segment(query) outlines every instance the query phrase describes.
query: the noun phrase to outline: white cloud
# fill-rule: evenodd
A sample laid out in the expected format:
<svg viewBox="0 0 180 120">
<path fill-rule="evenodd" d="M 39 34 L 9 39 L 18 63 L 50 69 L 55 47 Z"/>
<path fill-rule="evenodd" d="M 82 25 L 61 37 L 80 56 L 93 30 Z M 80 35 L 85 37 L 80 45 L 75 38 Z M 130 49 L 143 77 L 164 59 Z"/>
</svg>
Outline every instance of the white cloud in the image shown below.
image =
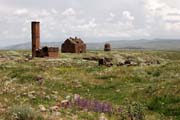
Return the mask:
<svg viewBox="0 0 180 120">
<path fill-rule="evenodd" d="M 151 18 L 155 17 L 159 17 L 161 19 L 166 21 L 166 20 L 170 21 L 179 20 L 180 13 L 180 9 L 171 7 L 167 4 L 166 3 L 162 3 L 157 0 L 147 0 L 145 7 L 145 10 L 146 8 L 148 14 L 146 15 L 152 15 L 150 16 Z"/>
<path fill-rule="evenodd" d="M 41 12 L 41 15 L 44 16 L 49 16 L 50 14 L 47 10 L 43 9 Z"/>
<path fill-rule="evenodd" d="M 57 10 L 53 8 L 52 10 L 51 8 L 51 12 L 54 14 L 58 14 L 58 11 Z"/>
<path fill-rule="evenodd" d="M 91 2 L 84 0 L 56 0 L 53 3 L 49 0 L 42 1 L 34 1 L 18 2 L 18 0 L 4 0 L 0 5 L 0 46 L 6 40 L 10 44 L 14 44 L 18 43 L 27 42 L 31 40 L 30 29 L 30 25 L 31 21 L 36 20 L 41 22 L 41 41 L 50 40 L 62 40 L 70 36 L 76 36 L 86 38 L 97 38 L 94 40 L 101 40 L 102 38 L 117 39 L 136 39 L 158 37 L 158 38 L 163 37 L 176 37 L 176 38 L 180 37 L 180 4 L 179 0 L 128 0 L 124 1 L 116 0 L 91 0 Z M 52 4 L 48 4 L 51 2 Z"/>
<path fill-rule="evenodd" d="M 76 11 L 72 8 L 70 8 L 66 9 L 63 13 L 62 11 L 62 15 L 67 16 L 72 16 L 76 15 Z"/>
<path fill-rule="evenodd" d="M 114 22 L 113 21 L 116 16 L 114 13 L 110 12 L 108 18 L 106 20 L 110 22 Z"/>
<path fill-rule="evenodd" d="M 134 15 L 133 17 L 129 11 L 123 11 L 123 13 L 122 13 L 124 18 L 128 20 L 134 20 Z"/>
<path fill-rule="evenodd" d="M 114 18 L 116 15 L 115 14 L 111 12 L 110 15 L 110 17 Z"/>
<path fill-rule="evenodd" d="M 97 25 L 95 22 L 95 18 L 94 18 L 90 20 L 87 24 L 79 25 L 76 27 L 83 30 L 87 30 L 95 28 Z"/>
<path fill-rule="evenodd" d="M 21 9 L 17 9 L 14 13 L 16 15 L 24 15 L 28 14 L 28 10 L 25 8 Z"/>
<path fill-rule="evenodd" d="M 6 30 L 1 33 L 4 35 L 8 35 L 9 32 Z"/>
<path fill-rule="evenodd" d="M 145 9 L 147 12 L 146 16 L 147 18 L 147 23 L 150 24 L 151 24 L 151 26 L 157 27 L 156 30 L 159 29 L 160 32 L 160 29 L 163 31 L 175 32 L 176 34 L 180 29 L 180 14 L 179 16 L 180 12 L 180 8 L 175 8 L 170 6 L 165 2 L 163 2 L 159 0 L 147 0 L 145 3 Z M 163 33 L 165 34 L 164 36 L 167 34 Z M 173 34 L 175 33 L 170 33 Z M 154 29 L 153 27 L 152 29 Z"/>
</svg>

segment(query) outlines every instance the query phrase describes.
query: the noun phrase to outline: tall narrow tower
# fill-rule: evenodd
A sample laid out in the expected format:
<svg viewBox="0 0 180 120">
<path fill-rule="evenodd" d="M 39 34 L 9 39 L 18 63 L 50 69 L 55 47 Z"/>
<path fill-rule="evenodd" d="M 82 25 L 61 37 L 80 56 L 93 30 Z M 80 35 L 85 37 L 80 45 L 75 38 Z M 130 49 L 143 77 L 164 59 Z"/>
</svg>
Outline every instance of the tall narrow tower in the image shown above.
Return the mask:
<svg viewBox="0 0 180 120">
<path fill-rule="evenodd" d="M 36 57 L 36 50 L 40 48 L 40 22 L 33 21 L 31 24 L 32 36 L 32 57 Z"/>
</svg>

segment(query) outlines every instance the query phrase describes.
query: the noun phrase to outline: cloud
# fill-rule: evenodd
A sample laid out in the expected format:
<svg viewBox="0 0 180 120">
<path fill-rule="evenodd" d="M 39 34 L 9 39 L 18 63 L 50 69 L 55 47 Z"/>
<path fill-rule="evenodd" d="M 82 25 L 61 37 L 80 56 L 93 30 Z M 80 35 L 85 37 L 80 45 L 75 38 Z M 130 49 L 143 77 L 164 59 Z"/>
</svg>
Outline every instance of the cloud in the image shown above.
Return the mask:
<svg viewBox="0 0 180 120">
<path fill-rule="evenodd" d="M 53 14 L 58 14 L 58 11 L 56 9 L 52 8 L 51 11 Z"/>
<path fill-rule="evenodd" d="M 168 3 L 161 0 L 148 0 L 146 1 L 145 2 L 144 9 L 146 13 L 145 15 L 146 17 L 146 23 L 150 32 L 151 36 L 161 38 L 178 38 L 180 33 L 180 17 L 177 15 L 180 13 L 180 9 L 169 5 Z"/>
<path fill-rule="evenodd" d="M 111 12 L 110 15 L 110 17 L 114 18 L 116 15 L 115 14 Z"/>
<path fill-rule="evenodd" d="M 14 13 L 16 15 L 24 15 L 28 14 L 28 10 L 25 8 L 21 9 L 17 9 Z"/>
<path fill-rule="evenodd" d="M 108 18 L 106 20 L 110 22 L 114 22 L 113 21 L 116 16 L 114 13 L 110 12 Z"/>
<path fill-rule="evenodd" d="M 129 11 L 123 11 L 123 13 L 122 13 L 124 18 L 131 21 L 132 20 L 134 20 L 134 15 L 133 17 Z"/>
<path fill-rule="evenodd" d="M 72 16 L 76 15 L 76 11 L 72 8 L 69 8 L 67 9 L 63 12 L 62 13 L 63 16 Z"/>
<path fill-rule="evenodd" d="M 83 30 L 87 30 L 95 28 L 97 25 L 95 22 L 95 18 L 91 19 L 87 24 L 80 25 L 76 27 Z"/>
<path fill-rule="evenodd" d="M 159 38 L 180 38 L 180 4 L 179 0 L 128 0 L 124 1 L 116 0 L 91 0 L 91 2 L 84 0 L 54 0 L 54 2 L 47 0 L 41 1 L 33 0 L 29 1 L 15 0 L 2 0 L 0 7 L 0 46 L 7 40 L 7 44 L 13 44 L 27 42 L 31 41 L 31 27 L 30 22 L 36 20 L 41 22 L 41 41 L 52 41 L 63 40 L 70 36 L 76 36 L 81 37 L 88 41 L 89 40 L 95 41 L 99 40 L 124 39 L 138 39 L 145 38 L 149 39 L 158 37 Z"/>
<path fill-rule="evenodd" d="M 49 16 L 50 14 L 47 10 L 43 9 L 41 13 L 42 16 Z"/>
<path fill-rule="evenodd" d="M 145 5 L 145 9 L 146 9 L 148 14 L 146 15 L 150 15 L 151 18 L 157 18 L 157 16 L 160 20 L 169 21 L 179 20 L 180 18 L 180 9 L 176 8 L 174 8 L 170 6 L 166 3 L 162 3 L 158 0 L 147 0 L 147 1 Z"/>
</svg>

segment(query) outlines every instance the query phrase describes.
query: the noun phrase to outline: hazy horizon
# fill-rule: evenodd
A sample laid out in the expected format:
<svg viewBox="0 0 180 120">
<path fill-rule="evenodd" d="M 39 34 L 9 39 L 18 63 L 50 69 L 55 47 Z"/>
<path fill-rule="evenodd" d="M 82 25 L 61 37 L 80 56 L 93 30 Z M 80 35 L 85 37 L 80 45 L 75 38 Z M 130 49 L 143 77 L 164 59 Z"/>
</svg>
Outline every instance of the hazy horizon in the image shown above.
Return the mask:
<svg viewBox="0 0 180 120">
<path fill-rule="evenodd" d="M 93 0 L 89 1 L 85 0 L 54 0 L 53 2 L 50 0 L 45 0 L 41 1 L 33 0 L 29 1 L 25 0 L 0 0 L 1 4 L 0 5 L 0 47 L 2 47 L 24 43 L 31 42 L 31 21 L 41 21 L 41 42 L 55 42 L 62 41 L 71 36 L 73 37 L 76 36 L 80 37 L 87 42 L 102 42 L 114 40 L 126 40 L 149 39 L 161 38 L 166 39 L 180 39 L 180 1 L 176 0 L 128 0 L 124 1 L 114 0 Z"/>
</svg>

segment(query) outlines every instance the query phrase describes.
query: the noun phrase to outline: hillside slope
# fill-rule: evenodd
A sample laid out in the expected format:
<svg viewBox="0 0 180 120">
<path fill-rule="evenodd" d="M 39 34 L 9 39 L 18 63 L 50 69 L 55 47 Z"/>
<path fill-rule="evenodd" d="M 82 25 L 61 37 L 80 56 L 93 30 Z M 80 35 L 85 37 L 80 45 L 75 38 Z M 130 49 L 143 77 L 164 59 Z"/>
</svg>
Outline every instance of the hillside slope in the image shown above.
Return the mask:
<svg viewBox="0 0 180 120">
<path fill-rule="evenodd" d="M 180 40 L 175 40 L 175 39 L 170 40 L 164 39 L 157 39 L 155 40 L 126 40 L 108 41 L 108 43 L 111 43 L 112 47 L 112 48 L 117 49 L 146 49 L 163 50 L 175 50 L 180 49 Z M 10 46 L 4 48 L 2 49 L 11 50 L 27 50 L 31 49 L 31 43 L 23 43 L 25 44 L 21 44 Z M 96 42 L 98 43 L 87 43 L 87 49 L 92 50 L 102 50 L 105 43 L 100 43 Z M 51 42 L 47 43 L 42 43 L 41 47 L 42 46 L 48 46 L 61 47 L 61 44 L 64 42 Z"/>
</svg>

